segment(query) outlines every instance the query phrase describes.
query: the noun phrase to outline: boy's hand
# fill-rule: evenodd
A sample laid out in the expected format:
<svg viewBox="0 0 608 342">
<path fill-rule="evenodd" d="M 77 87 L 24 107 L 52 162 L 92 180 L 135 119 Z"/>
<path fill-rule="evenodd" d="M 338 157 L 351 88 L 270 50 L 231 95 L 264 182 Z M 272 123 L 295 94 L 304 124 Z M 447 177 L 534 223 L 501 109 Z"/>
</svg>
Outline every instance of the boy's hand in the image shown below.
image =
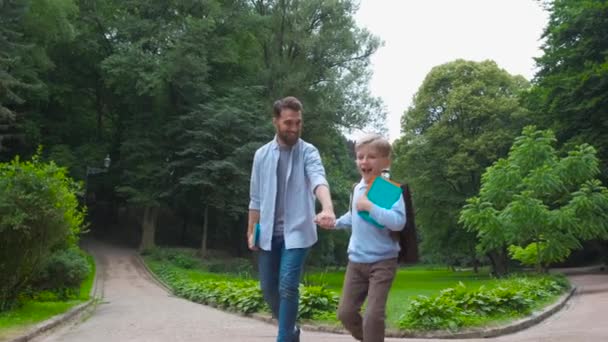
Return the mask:
<svg viewBox="0 0 608 342">
<path fill-rule="evenodd" d="M 359 211 L 365 211 L 369 212 L 371 211 L 373 207 L 373 203 L 369 200 L 365 193 L 359 197 L 359 198 L 356 204 L 356 209 Z"/>
<path fill-rule="evenodd" d="M 247 236 L 248 248 L 253 251 L 257 251 L 260 249 L 256 246 L 255 245 L 253 239 L 254 238 L 253 234 L 247 234 Z"/>
<path fill-rule="evenodd" d="M 333 210 L 329 210 L 325 209 L 320 212 L 320 213 L 316 215 L 314 222 L 325 229 L 331 229 L 335 227 L 336 218 L 334 213 Z"/>
</svg>

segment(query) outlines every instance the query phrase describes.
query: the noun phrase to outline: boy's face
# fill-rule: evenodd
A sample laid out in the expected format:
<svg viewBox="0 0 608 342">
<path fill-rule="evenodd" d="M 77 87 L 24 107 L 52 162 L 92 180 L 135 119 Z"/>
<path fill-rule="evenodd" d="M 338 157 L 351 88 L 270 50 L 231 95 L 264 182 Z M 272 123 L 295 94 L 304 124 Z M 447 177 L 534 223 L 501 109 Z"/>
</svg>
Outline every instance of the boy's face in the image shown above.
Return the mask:
<svg viewBox="0 0 608 342">
<path fill-rule="evenodd" d="M 390 166 L 390 161 L 388 157 L 382 155 L 374 148 L 368 145 L 362 145 L 357 149 L 356 154 L 356 163 L 359 171 L 366 184 L 368 184 L 376 177 L 381 175 L 382 170 Z"/>
<path fill-rule="evenodd" d="M 298 140 L 300 136 L 302 127 L 302 116 L 300 111 L 296 111 L 289 109 L 283 109 L 279 117 L 273 118 L 273 123 L 276 129 L 277 135 L 281 143 L 290 146 L 294 145 Z"/>
</svg>

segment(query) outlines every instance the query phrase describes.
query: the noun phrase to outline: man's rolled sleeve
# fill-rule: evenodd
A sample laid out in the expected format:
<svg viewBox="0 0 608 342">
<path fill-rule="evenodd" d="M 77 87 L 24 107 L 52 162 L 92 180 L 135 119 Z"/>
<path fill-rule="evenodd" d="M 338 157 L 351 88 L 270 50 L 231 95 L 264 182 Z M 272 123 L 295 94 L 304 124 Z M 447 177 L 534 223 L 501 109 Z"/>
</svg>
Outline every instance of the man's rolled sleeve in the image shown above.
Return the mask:
<svg viewBox="0 0 608 342">
<path fill-rule="evenodd" d="M 259 166 L 258 157 L 258 153 L 256 152 L 253 163 L 252 168 L 250 184 L 250 197 L 249 210 L 258 210 L 259 212 L 261 206 L 260 201 L 260 195 L 259 183 L 260 185 L 258 174 L 259 174 L 258 170 Z"/>
<path fill-rule="evenodd" d="M 321 185 L 324 185 L 330 188 L 326 179 L 324 167 L 323 167 L 320 155 L 317 149 L 311 146 L 306 150 L 305 159 L 305 166 L 306 174 L 309 180 L 312 192 L 314 193 L 316 188 Z"/>
</svg>

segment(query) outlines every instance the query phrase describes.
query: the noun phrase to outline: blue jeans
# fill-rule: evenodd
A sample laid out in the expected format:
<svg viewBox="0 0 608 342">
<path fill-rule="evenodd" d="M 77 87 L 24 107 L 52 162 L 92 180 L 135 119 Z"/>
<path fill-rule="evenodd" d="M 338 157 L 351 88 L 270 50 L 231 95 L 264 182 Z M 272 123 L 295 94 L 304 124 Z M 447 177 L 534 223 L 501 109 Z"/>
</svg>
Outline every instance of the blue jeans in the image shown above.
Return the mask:
<svg viewBox="0 0 608 342">
<path fill-rule="evenodd" d="M 277 342 L 291 342 L 294 338 L 295 325 L 298 311 L 299 297 L 299 286 L 303 265 L 309 249 L 308 248 L 286 249 L 283 237 L 273 237 L 271 247 L 271 251 L 260 250 L 258 259 L 259 263 L 259 273 L 261 288 L 265 299 L 272 311 L 273 315 L 278 321 L 278 333 Z"/>
</svg>

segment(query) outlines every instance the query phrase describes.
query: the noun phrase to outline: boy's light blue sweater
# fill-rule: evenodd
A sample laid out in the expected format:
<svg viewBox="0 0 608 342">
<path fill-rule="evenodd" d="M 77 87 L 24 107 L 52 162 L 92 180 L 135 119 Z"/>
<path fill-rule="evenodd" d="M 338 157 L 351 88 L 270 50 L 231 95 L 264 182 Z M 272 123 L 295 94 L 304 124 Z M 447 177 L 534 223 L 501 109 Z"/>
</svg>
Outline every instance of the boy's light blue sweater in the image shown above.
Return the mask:
<svg viewBox="0 0 608 342">
<path fill-rule="evenodd" d="M 360 196 L 366 192 L 368 186 L 362 179 L 361 182 L 355 186 L 353 196 L 351 210 L 339 218 L 336 222 L 336 229 L 342 229 L 351 228 L 352 231 L 348 247 L 349 260 L 353 262 L 362 263 L 372 263 L 397 257 L 400 249 L 398 242 L 392 239 L 390 235 L 390 231 L 397 231 L 402 230 L 406 222 L 405 207 L 403 196 L 393 205 L 391 209 L 384 209 L 374 204 L 370 212 L 370 216 L 377 222 L 386 228 L 380 229 L 366 221 L 357 214 L 356 203 Z"/>
</svg>

